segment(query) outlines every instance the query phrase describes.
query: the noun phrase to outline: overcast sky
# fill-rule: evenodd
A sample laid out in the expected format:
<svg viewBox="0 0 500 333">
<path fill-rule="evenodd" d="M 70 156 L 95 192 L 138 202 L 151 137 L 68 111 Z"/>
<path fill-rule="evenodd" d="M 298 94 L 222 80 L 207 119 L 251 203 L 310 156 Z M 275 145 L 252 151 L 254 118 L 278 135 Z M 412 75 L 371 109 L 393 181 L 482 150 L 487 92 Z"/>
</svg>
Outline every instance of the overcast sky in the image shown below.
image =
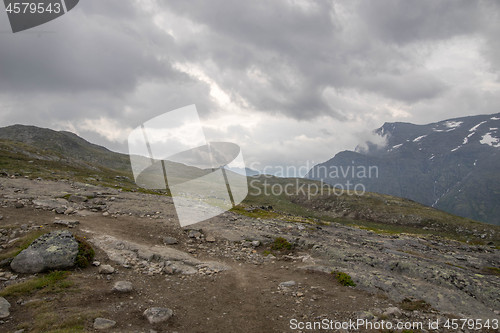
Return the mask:
<svg viewBox="0 0 500 333">
<path fill-rule="evenodd" d="M 500 1 L 441 0 L 313 1 L 293 0 L 253 1 L 137 0 L 83 0 L 69 13 L 51 22 L 24 32 L 12 34 L 5 11 L 0 12 L 0 127 L 18 123 L 72 131 L 90 141 L 121 152 L 127 152 L 126 140 L 131 130 L 152 117 L 195 103 L 203 122 L 207 139 L 230 141 L 240 145 L 248 166 L 261 169 L 265 166 L 289 165 L 300 166 L 323 162 L 342 150 L 351 149 L 371 138 L 371 131 L 386 122 L 403 121 L 421 124 L 462 116 L 500 112 Z"/>
</svg>

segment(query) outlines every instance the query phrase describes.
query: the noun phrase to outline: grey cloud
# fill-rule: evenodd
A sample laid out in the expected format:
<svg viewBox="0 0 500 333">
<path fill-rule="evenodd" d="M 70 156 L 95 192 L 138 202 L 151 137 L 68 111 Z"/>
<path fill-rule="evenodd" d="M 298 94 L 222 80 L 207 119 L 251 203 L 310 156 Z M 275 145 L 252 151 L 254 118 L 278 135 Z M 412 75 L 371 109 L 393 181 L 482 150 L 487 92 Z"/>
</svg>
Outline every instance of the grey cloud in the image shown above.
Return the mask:
<svg viewBox="0 0 500 333">
<path fill-rule="evenodd" d="M 374 122 L 394 121 L 385 105 L 372 105 L 349 100 L 343 104 L 344 92 L 354 91 L 353 96 L 367 96 L 373 100 L 405 105 L 415 121 L 441 116 L 445 118 L 493 109 L 498 106 L 498 92 L 482 93 L 476 89 L 457 91 L 456 86 L 444 84 L 437 73 L 425 68 L 425 52 L 419 53 L 421 44 L 439 45 L 457 36 L 473 36 L 485 41 L 482 52 L 490 64 L 490 73 L 498 74 L 500 67 L 499 17 L 500 7 L 496 1 L 434 1 L 428 0 L 392 1 L 315 1 L 309 10 L 286 1 L 185 1 L 177 0 L 156 2 L 161 8 L 155 13 L 140 10 L 139 2 L 118 0 L 84 0 L 68 14 L 40 28 L 54 33 L 0 34 L 0 120 L 2 124 L 29 121 L 34 124 L 50 127 L 55 123 L 67 121 L 77 125 L 86 119 L 96 119 L 102 116 L 115 120 L 119 126 L 133 127 L 161 113 L 195 103 L 202 117 L 210 117 L 211 113 L 225 111 L 211 98 L 209 84 L 176 70 L 175 63 L 194 64 L 219 85 L 243 110 L 272 116 L 279 114 L 306 122 L 318 116 L 327 115 L 340 121 L 367 118 Z M 264 158 L 277 162 L 289 159 L 294 153 L 291 148 L 276 154 L 275 147 L 266 147 L 269 137 L 263 131 L 231 131 L 252 138 Z M 194 25 L 193 33 L 169 35 L 154 23 L 154 14 L 161 14 L 162 9 L 172 17 L 180 19 L 181 29 L 189 30 Z M 110 146 L 123 147 L 118 143 L 111 143 L 98 134 L 85 129 L 81 134 Z M 276 132 L 287 138 L 302 130 L 300 126 L 283 129 L 277 125 Z M 338 103 L 328 103 L 324 96 L 327 88 L 339 93 Z"/>
<path fill-rule="evenodd" d="M 426 99 L 431 99 L 439 96 L 446 91 L 447 85 L 438 79 L 428 74 L 417 73 L 413 73 L 405 73 L 397 76 L 393 75 L 387 75 L 381 74 L 366 78 L 361 86 L 365 86 L 367 90 L 378 92 L 387 97 L 398 100 L 404 100 L 411 103 Z"/>
<path fill-rule="evenodd" d="M 68 14 L 43 26 L 49 33 L 34 34 L 30 33 L 11 35 L 1 34 L 0 65 L 2 72 L 0 79 L 0 88 L 3 93 L 64 91 L 76 93 L 89 90 L 100 91 L 104 90 L 112 94 L 117 94 L 132 91 L 139 81 L 153 77 L 172 77 L 176 75 L 168 63 L 157 59 L 156 55 L 162 50 L 173 49 L 173 42 L 166 34 L 159 35 L 149 18 L 141 15 L 126 2 L 120 1 L 106 1 L 97 11 L 96 2 L 83 2 Z M 116 13 L 124 15 L 119 17 Z"/>
<path fill-rule="evenodd" d="M 413 53 L 397 45 L 411 42 L 449 38 L 460 34 L 475 33 L 480 27 L 481 6 L 468 2 L 447 1 L 441 4 L 433 1 L 413 1 L 359 2 L 354 9 L 356 13 L 349 24 L 360 27 L 354 35 L 346 27 L 330 2 L 318 2 L 316 10 L 305 11 L 299 8 L 291 8 L 288 2 L 238 2 L 171 1 L 162 3 L 179 15 L 183 15 L 203 26 L 203 31 L 187 44 L 196 47 L 181 46 L 185 58 L 194 61 L 210 59 L 213 64 L 208 70 L 222 88 L 236 96 L 240 95 L 257 110 L 269 113 L 281 113 L 299 119 L 306 119 L 324 114 L 343 120 L 343 116 L 322 99 L 323 90 L 327 87 L 360 89 L 410 104 L 420 100 L 436 98 L 449 88 L 431 73 L 419 72 L 420 62 Z M 247 73 L 256 68 L 270 78 L 268 84 L 252 81 Z M 340 2 L 350 6 L 351 2 Z"/>
<path fill-rule="evenodd" d="M 391 42 L 403 44 L 421 40 L 450 38 L 457 35 L 473 33 L 480 26 L 481 18 L 480 2 L 464 0 L 443 0 L 439 1 L 427 0 L 389 0 L 373 1 L 365 0 L 359 2 L 358 10 L 362 19 L 375 33 L 375 37 Z"/>
</svg>

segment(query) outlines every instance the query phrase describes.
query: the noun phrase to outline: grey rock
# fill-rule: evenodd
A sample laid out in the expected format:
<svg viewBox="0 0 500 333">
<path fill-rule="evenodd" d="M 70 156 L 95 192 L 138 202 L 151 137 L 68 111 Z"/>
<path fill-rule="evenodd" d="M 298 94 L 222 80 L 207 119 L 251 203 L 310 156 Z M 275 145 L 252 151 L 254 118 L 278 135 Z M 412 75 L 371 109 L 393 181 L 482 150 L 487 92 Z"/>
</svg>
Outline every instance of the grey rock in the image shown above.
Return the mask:
<svg viewBox="0 0 500 333">
<path fill-rule="evenodd" d="M 64 214 L 66 210 L 66 207 L 62 206 L 60 207 L 55 208 L 55 212 L 58 214 Z"/>
<path fill-rule="evenodd" d="M 164 322 L 171 318 L 173 314 L 173 312 L 170 308 L 152 307 L 154 308 L 149 308 L 145 310 L 143 314 L 148 320 L 150 324 L 155 324 Z"/>
<path fill-rule="evenodd" d="M 188 234 L 188 237 L 193 238 L 200 238 L 202 234 L 200 234 L 202 233 L 196 230 L 190 230 Z"/>
<path fill-rule="evenodd" d="M 373 313 L 372 313 L 368 311 L 362 311 L 358 314 L 358 318 L 363 319 L 370 320 L 374 319 L 374 317 Z"/>
<path fill-rule="evenodd" d="M 10 314 L 9 310 L 11 306 L 10 304 L 5 298 L 1 297 L 0 298 L 0 318 L 7 318 Z"/>
<path fill-rule="evenodd" d="M 208 236 L 206 239 L 207 242 L 215 242 L 216 240 L 214 236 Z"/>
<path fill-rule="evenodd" d="M 14 332 L 15 333 L 23 333 L 26 331 L 23 329 L 21 329 Z"/>
<path fill-rule="evenodd" d="M 61 269 L 70 268 L 75 265 L 75 261 L 78 251 L 78 244 L 74 236 L 68 231 L 57 230 L 41 236 L 34 241 L 31 245 L 16 256 L 11 263 L 12 270 L 19 273 L 36 273 L 51 269 Z"/>
<path fill-rule="evenodd" d="M 163 239 L 164 244 L 169 245 L 171 245 L 178 244 L 178 240 L 177 239 L 173 237 L 168 236 Z"/>
<path fill-rule="evenodd" d="M 21 226 L 21 230 L 24 230 L 25 231 L 29 229 L 29 228 L 28 224 L 22 224 Z"/>
<path fill-rule="evenodd" d="M 18 202 L 15 204 L 15 208 L 24 208 L 24 204 L 22 202 Z"/>
<path fill-rule="evenodd" d="M 258 247 L 262 244 L 261 243 L 259 240 L 255 240 L 251 242 L 251 245 L 254 247 Z"/>
<path fill-rule="evenodd" d="M 4 217 L 2 216 L 4 215 L 0 215 L 0 220 L 3 220 Z"/>
<path fill-rule="evenodd" d="M 114 291 L 123 293 L 127 293 L 132 291 L 133 289 L 132 283 L 128 281 L 117 281 L 114 285 L 112 289 Z"/>
<path fill-rule="evenodd" d="M 100 265 L 99 268 L 98 272 L 101 274 L 111 274 L 115 272 L 115 269 L 110 265 Z"/>
<path fill-rule="evenodd" d="M 67 200 L 60 198 L 56 198 L 58 199 L 41 199 L 33 200 L 33 204 L 37 207 L 41 207 L 49 209 L 54 209 L 59 208 L 67 204 Z"/>
<path fill-rule="evenodd" d="M 57 219 L 55 220 L 54 220 L 53 224 L 60 225 L 72 228 L 81 223 L 77 220 L 61 220 Z"/>
<path fill-rule="evenodd" d="M 108 329 L 114 327 L 116 324 L 116 322 L 112 320 L 104 318 L 96 318 L 93 325 L 94 329 L 101 330 Z"/>
<path fill-rule="evenodd" d="M 286 288 L 291 287 L 296 285 L 296 282 L 292 280 L 290 281 L 282 282 L 278 285 L 282 288 Z"/>
<path fill-rule="evenodd" d="M 67 215 L 69 215 L 75 212 L 75 209 L 71 207 L 69 207 L 65 210 L 64 214 Z"/>
<path fill-rule="evenodd" d="M 68 199 L 69 202 L 80 203 L 86 202 L 88 200 L 87 197 L 79 195 L 71 195 Z"/>
<path fill-rule="evenodd" d="M 388 307 L 384 313 L 385 316 L 390 317 L 400 317 L 402 313 L 400 309 L 396 307 Z"/>
</svg>

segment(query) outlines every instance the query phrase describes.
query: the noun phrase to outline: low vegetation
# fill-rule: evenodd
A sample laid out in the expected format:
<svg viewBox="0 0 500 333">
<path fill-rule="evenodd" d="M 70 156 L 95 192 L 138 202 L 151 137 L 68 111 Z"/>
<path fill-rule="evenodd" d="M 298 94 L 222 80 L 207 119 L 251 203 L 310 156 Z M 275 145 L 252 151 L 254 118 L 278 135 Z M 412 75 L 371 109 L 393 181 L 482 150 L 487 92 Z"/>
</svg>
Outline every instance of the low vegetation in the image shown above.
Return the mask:
<svg viewBox="0 0 500 333">
<path fill-rule="evenodd" d="M 282 237 L 277 237 L 271 245 L 271 250 L 282 251 L 291 250 L 293 247 L 293 245 L 284 238 Z"/>
<path fill-rule="evenodd" d="M 338 271 L 332 271 L 331 274 L 334 275 L 336 279 L 341 285 L 346 286 L 350 286 L 355 287 L 356 285 L 352 279 L 350 275 L 344 272 Z"/>
<path fill-rule="evenodd" d="M 23 250 L 29 247 L 30 244 L 36 239 L 45 233 L 45 231 L 41 230 L 37 230 L 28 233 L 19 238 L 8 251 L 0 253 L 0 261 L 6 259 L 13 258 Z"/>
<path fill-rule="evenodd" d="M 401 309 L 407 311 L 426 311 L 430 310 L 431 306 L 426 301 L 422 300 L 415 300 L 407 298 L 406 298 L 401 302 L 400 307 Z"/>
<path fill-rule="evenodd" d="M 54 271 L 47 274 L 33 278 L 29 280 L 8 286 L 0 291 L 0 296 L 4 297 L 13 296 L 29 295 L 36 292 L 51 293 L 56 293 L 69 288 L 74 284 L 70 281 L 66 280 L 70 273 L 66 271 Z"/>
<path fill-rule="evenodd" d="M 484 267 L 482 270 L 482 271 L 484 274 L 500 276 L 500 268 L 494 267 Z"/>
<path fill-rule="evenodd" d="M 95 255 L 95 252 L 89 243 L 83 238 L 76 236 L 75 237 L 78 243 L 78 253 L 75 262 L 76 266 L 82 268 L 88 267 L 92 261 Z"/>
</svg>

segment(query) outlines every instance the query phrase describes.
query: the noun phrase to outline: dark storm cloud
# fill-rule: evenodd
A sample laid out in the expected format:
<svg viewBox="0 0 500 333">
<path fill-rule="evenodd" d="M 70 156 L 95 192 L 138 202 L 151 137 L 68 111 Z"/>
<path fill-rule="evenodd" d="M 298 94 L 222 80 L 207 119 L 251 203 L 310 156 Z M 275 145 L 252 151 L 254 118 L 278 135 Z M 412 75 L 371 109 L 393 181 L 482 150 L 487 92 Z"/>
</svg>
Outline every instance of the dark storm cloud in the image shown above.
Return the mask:
<svg viewBox="0 0 500 333">
<path fill-rule="evenodd" d="M 483 28 L 482 15 L 488 2 L 481 3 L 468 1 L 376 1 L 343 2 L 352 12 L 348 22 L 342 20 L 342 15 L 331 1 L 314 2 L 309 9 L 291 5 L 289 1 L 254 1 L 250 2 L 200 1 L 168 1 L 161 4 L 180 15 L 204 26 L 198 37 L 185 44 L 194 46 L 182 54 L 189 62 L 209 59 L 215 64 L 210 73 L 224 90 L 240 95 L 257 110 L 282 113 L 301 119 L 323 114 L 341 118 L 334 108 L 325 103 L 322 95 L 325 87 L 348 88 L 380 94 L 388 98 L 412 104 L 420 100 L 436 98 L 446 92 L 449 87 L 433 74 L 419 71 L 421 64 L 412 52 L 400 47 L 410 43 L 438 41 L 460 35 L 475 34 Z M 257 68 L 268 80 L 260 81 L 252 80 L 248 73 Z"/>
<path fill-rule="evenodd" d="M 393 120 L 394 114 L 412 115 L 411 122 L 444 114 L 442 119 L 457 116 L 454 101 L 458 101 L 463 116 L 467 105 L 492 108 L 498 99 L 495 86 L 486 93 L 481 92 L 484 75 L 498 74 L 500 67 L 500 6 L 498 1 L 433 0 L 325 1 L 279 0 L 267 1 L 177 0 L 161 1 L 85 0 L 66 15 L 30 32 L 15 34 L 0 33 L 0 121 L 2 125 L 18 122 L 53 127 L 59 123 L 73 125 L 89 138 L 102 140 L 105 145 L 123 146 L 112 132 L 132 128 L 154 116 L 190 104 L 196 104 L 203 119 L 232 108 L 216 103 L 212 81 L 231 98 L 230 106 L 255 115 L 260 122 L 255 128 L 261 128 L 275 136 L 293 137 L 307 125 L 324 118 L 342 124 L 354 119 L 365 122 L 368 129 Z M 459 71 L 468 66 L 475 75 L 458 75 L 460 79 L 476 81 L 453 81 L 453 68 L 440 72 L 426 66 L 426 60 L 440 45 L 463 37 L 481 44 L 480 56 L 487 62 L 488 70 L 472 68 L 477 62 L 460 66 Z M 266 145 L 273 140 L 247 128 L 248 135 L 255 134 L 256 150 L 261 139 Z M 449 59 L 439 58 L 435 67 L 443 67 Z M 5 27 L 6 16 L 0 16 L 0 27 Z M 307 140 L 318 131 L 311 127 Z M 340 125 L 329 132 L 336 133 L 345 125 Z M 289 128 L 285 131 L 281 123 L 287 121 Z M 158 16 L 164 20 L 165 26 L 158 23 Z M 276 129 L 262 124 L 276 124 Z"/>
<path fill-rule="evenodd" d="M 2 46 L 0 50 L 0 64 L 1 68 L 0 87 L 2 93 L 35 93 L 39 91 L 48 92 L 54 91 L 59 92 L 105 91 L 111 94 L 117 94 L 133 90 L 139 81 L 156 77 L 173 77 L 175 73 L 166 62 L 156 59 L 160 50 L 173 49 L 173 41 L 166 35 L 160 34 L 148 18 L 140 14 L 126 1 L 105 1 L 101 2 L 84 2 L 64 17 L 47 24 L 42 28 L 53 32 L 38 35 L 31 33 L 22 33 L 13 35 L 1 34 L 0 39 Z"/>
</svg>

